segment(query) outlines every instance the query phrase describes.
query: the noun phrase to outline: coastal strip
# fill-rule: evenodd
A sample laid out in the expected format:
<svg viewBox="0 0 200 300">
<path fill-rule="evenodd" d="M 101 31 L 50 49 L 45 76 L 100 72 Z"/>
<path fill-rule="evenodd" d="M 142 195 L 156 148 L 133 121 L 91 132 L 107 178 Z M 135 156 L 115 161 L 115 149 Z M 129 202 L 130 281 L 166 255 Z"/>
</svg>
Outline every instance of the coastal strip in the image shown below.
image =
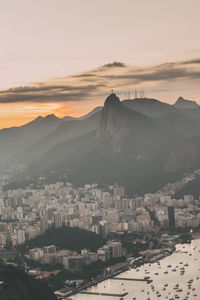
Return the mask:
<svg viewBox="0 0 200 300">
<path fill-rule="evenodd" d="M 104 296 L 119 297 L 123 297 L 129 294 L 127 293 L 129 292 L 126 292 L 122 294 L 107 293 L 93 292 L 86 291 L 83 291 L 79 292 L 79 294 L 83 294 L 94 295 Z"/>
<path fill-rule="evenodd" d="M 124 281 L 122 280 L 131 281 L 143 281 L 144 283 L 144 281 L 147 282 L 151 281 L 153 280 L 142 278 L 144 279 L 136 278 L 126 278 L 114 277 L 109 279 L 115 280 L 119 280 Z"/>
</svg>

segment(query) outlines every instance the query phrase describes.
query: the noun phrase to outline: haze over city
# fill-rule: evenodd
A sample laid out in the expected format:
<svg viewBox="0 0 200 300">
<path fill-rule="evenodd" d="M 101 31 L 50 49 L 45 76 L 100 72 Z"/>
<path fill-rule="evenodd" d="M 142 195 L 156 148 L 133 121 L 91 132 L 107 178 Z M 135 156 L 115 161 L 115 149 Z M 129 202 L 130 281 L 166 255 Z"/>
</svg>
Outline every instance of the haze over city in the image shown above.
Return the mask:
<svg viewBox="0 0 200 300">
<path fill-rule="evenodd" d="M 200 88 L 200 0 L 1 0 L 0 1 L 0 160 L 0 300 L 7 300 L 104 300 L 108 299 L 133 300 L 180 299 L 185 300 L 200 299 Z"/>
<path fill-rule="evenodd" d="M 80 0 L 68 1 L 64 0 L 54 1 L 50 0 L 34 1 L 19 0 L 12 2 L 12 7 L 9 1 L 0 1 L 0 22 L 1 44 L 0 59 L 1 63 L 0 80 L 0 128 L 23 125 L 40 115 L 45 115 L 53 113 L 60 117 L 68 115 L 78 117 L 87 113 L 97 106 L 102 105 L 105 98 L 113 88 L 121 99 L 134 98 L 135 88 L 138 92 L 143 88 L 146 97 L 155 98 L 168 103 L 173 104 L 180 95 L 187 99 L 200 101 L 199 87 L 200 65 L 200 35 L 199 16 L 200 4 L 199 0 L 186 1 L 188 0 L 164 1 L 157 0 L 145 1 L 121 0 L 97 1 L 90 0 L 84 1 Z"/>
</svg>

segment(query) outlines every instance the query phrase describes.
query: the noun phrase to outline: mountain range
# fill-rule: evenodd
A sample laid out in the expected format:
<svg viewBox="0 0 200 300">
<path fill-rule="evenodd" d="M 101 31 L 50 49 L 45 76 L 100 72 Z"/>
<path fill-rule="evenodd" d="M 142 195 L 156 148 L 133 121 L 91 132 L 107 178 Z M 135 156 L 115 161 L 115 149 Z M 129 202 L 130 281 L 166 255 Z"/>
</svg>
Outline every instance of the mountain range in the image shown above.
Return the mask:
<svg viewBox="0 0 200 300">
<path fill-rule="evenodd" d="M 200 149 L 200 106 L 196 103 L 179 97 L 173 106 L 155 99 L 143 98 L 138 98 L 121 101 L 113 92 L 106 99 L 103 107 L 98 107 L 88 114 L 80 118 L 65 117 L 61 119 L 53 115 L 38 118 L 23 126 L 0 130 L 0 168 L 8 169 L 14 165 L 20 164 L 25 166 L 24 171 L 20 174 L 15 175 L 8 186 L 10 188 L 19 186 L 30 180 L 44 177 L 47 183 L 61 180 L 71 181 L 78 185 L 95 182 L 101 184 L 121 184 L 125 186 L 128 195 L 142 194 L 146 192 L 154 192 L 167 182 L 180 177 L 183 173 L 197 168 L 200 164 L 200 159 L 198 153 Z"/>
</svg>

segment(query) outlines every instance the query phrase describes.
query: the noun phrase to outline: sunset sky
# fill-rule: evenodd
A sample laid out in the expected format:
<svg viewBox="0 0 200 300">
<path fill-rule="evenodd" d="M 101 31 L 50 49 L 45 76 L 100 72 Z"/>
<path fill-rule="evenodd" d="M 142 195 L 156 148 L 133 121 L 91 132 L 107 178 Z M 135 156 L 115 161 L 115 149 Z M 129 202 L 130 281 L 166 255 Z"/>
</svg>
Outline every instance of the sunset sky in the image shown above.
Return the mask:
<svg viewBox="0 0 200 300">
<path fill-rule="evenodd" d="M 200 0 L 100 0 L 0 0 L 0 35 L 1 39 L 0 54 L 0 128 L 21 125 L 33 119 L 39 115 L 45 115 L 53 113 L 61 117 L 65 115 L 80 116 L 102 104 L 107 94 L 114 89 L 121 99 L 126 98 L 129 90 L 134 97 L 134 90 L 143 88 L 147 97 L 153 97 L 172 104 L 180 94 L 185 98 L 200 101 L 200 20 L 199 16 Z"/>
</svg>

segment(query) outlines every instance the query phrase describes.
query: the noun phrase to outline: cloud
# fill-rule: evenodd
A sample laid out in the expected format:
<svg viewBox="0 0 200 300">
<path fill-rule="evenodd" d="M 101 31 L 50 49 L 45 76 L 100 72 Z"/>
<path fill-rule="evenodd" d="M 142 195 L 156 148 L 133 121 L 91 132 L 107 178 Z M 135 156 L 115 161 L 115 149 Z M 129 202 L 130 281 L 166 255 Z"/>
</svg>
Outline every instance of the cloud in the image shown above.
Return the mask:
<svg viewBox="0 0 200 300">
<path fill-rule="evenodd" d="M 8 89 L 6 90 L 0 91 L 0 103 L 34 102 L 40 103 L 51 102 L 67 102 L 72 101 L 76 102 L 88 100 L 93 100 L 103 95 L 112 88 L 119 89 L 125 89 L 129 86 L 134 85 L 146 85 L 156 84 L 158 89 L 162 88 L 169 83 L 173 83 L 174 88 L 177 81 L 183 80 L 196 82 L 197 78 L 199 81 L 200 73 L 200 58 L 195 59 L 161 64 L 144 68 L 138 68 L 127 65 L 121 62 L 114 62 L 106 64 L 96 69 L 71 76 L 53 79 L 49 82 L 37 83 L 33 85 Z"/>
<path fill-rule="evenodd" d="M 190 60 L 166 63 L 158 65 L 144 68 L 137 68 L 129 66 L 123 71 L 116 74 L 108 73 L 101 75 L 99 72 L 99 78 L 107 80 L 107 82 L 113 82 L 118 83 L 121 87 L 121 85 L 132 84 L 143 84 L 153 82 L 166 82 L 174 80 L 184 79 L 188 80 L 199 79 L 200 75 L 200 69 L 198 65 L 200 63 L 200 58 Z M 190 66 L 194 64 L 196 66 Z"/>
<path fill-rule="evenodd" d="M 128 74 L 113 75 L 109 75 L 103 76 L 109 80 L 113 80 L 117 81 L 122 80 L 124 81 L 129 80 L 133 80 L 133 83 L 137 84 L 142 83 L 154 81 L 162 81 L 178 79 L 182 78 L 186 78 L 190 79 L 199 78 L 200 74 L 200 71 L 186 70 L 188 69 L 180 68 L 165 68 L 161 69 L 153 70 L 150 73 L 149 69 L 148 71 L 144 71 L 140 73 L 136 73 L 133 71 Z"/>
<path fill-rule="evenodd" d="M 86 78 L 87 79 L 88 78 L 89 79 L 93 77 L 96 77 L 96 74 L 94 73 L 84 73 L 80 74 L 77 74 L 71 77 L 74 78 Z"/>
<path fill-rule="evenodd" d="M 102 70 L 103 69 L 118 68 L 123 68 L 127 66 L 123 63 L 121 62 L 119 62 L 113 61 L 115 62 L 106 64 L 99 68 L 97 68 Z"/>
<path fill-rule="evenodd" d="M 0 91 L 0 103 L 6 103 L 27 102 L 40 102 L 38 103 L 47 102 L 56 102 L 77 101 L 81 101 L 86 99 L 91 96 L 92 93 L 96 92 L 100 88 L 104 86 L 101 84 L 94 85 L 77 86 L 61 85 L 50 85 L 34 87 L 31 86 L 14 88 L 8 89 L 9 90 Z"/>
<path fill-rule="evenodd" d="M 183 62 L 183 64 L 200 64 L 200 58 L 196 58 L 198 59 L 194 59 Z"/>
</svg>

